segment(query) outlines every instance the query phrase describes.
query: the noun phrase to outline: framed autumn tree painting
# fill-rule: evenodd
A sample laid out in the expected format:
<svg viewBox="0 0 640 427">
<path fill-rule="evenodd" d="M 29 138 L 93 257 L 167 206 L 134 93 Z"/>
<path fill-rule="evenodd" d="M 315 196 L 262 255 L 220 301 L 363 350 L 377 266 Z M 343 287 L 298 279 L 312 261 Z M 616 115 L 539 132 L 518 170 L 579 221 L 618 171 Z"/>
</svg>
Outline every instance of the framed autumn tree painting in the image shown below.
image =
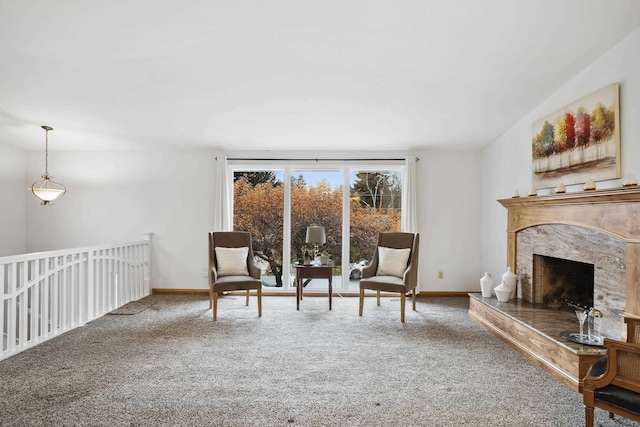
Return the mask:
<svg viewBox="0 0 640 427">
<path fill-rule="evenodd" d="M 611 84 L 551 114 L 536 121 L 533 125 L 532 156 L 533 189 L 556 187 L 561 182 L 566 185 L 585 183 L 589 179 L 596 181 L 620 178 L 620 137 L 619 114 L 619 84 Z"/>
</svg>

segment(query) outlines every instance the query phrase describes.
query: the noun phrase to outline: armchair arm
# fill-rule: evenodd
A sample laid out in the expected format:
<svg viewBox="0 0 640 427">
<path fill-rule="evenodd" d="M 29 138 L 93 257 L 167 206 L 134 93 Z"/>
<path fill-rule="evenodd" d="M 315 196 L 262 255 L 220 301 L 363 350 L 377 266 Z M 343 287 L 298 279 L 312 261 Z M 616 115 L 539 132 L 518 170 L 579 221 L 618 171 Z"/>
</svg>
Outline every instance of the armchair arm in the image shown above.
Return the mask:
<svg viewBox="0 0 640 427">
<path fill-rule="evenodd" d="M 587 377 L 600 377 L 606 372 L 608 364 L 608 356 L 603 356 L 590 366 L 586 374 Z"/>
<path fill-rule="evenodd" d="M 418 265 L 419 255 L 419 233 L 416 233 L 414 238 L 413 245 L 411 253 L 411 257 L 409 265 L 403 276 L 403 280 L 408 291 L 409 290 L 414 289 L 417 285 Z"/>
<path fill-rule="evenodd" d="M 410 265 L 405 272 L 403 276 L 403 281 L 405 284 L 407 291 L 411 290 L 417 286 L 417 266 L 411 265 Z"/>
<path fill-rule="evenodd" d="M 584 390 L 592 393 L 596 389 L 604 387 L 615 381 L 619 385 L 632 390 L 636 392 L 640 392 L 640 345 L 605 338 L 604 345 L 607 349 L 607 364 L 605 372 L 597 377 L 587 376 L 584 379 Z M 621 372 L 624 372 L 625 379 L 620 378 Z M 623 364 L 620 364 L 621 360 Z"/>
<path fill-rule="evenodd" d="M 375 266 L 373 260 L 370 264 L 362 268 L 362 278 L 367 278 L 372 277 L 376 275 L 377 267 L 377 262 Z"/>
<path fill-rule="evenodd" d="M 217 271 L 215 265 L 215 255 L 213 241 L 213 233 L 209 232 L 208 235 L 208 254 L 209 276 L 209 286 L 211 287 L 217 280 L 218 276 Z"/>
<path fill-rule="evenodd" d="M 257 279 L 260 279 L 261 275 L 261 271 L 259 267 L 254 263 L 252 259 L 250 259 L 248 265 L 248 271 L 250 276 Z"/>
<path fill-rule="evenodd" d="M 362 268 L 362 274 L 361 278 L 367 278 L 375 276 L 377 272 L 378 264 L 378 248 L 380 241 L 379 241 L 375 248 L 371 261 L 368 265 Z"/>
</svg>

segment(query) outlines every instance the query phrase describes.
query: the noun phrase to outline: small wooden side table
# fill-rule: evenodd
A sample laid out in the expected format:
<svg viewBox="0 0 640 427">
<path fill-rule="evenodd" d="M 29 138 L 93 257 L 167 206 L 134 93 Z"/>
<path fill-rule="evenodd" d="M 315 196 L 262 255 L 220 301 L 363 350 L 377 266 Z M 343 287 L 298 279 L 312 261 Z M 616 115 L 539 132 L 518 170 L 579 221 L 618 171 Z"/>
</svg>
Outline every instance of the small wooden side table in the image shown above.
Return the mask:
<svg viewBox="0 0 640 427">
<path fill-rule="evenodd" d="M 331 260 L 327 265 L 318 264 L 306 265 L 294 264 L 296 271 L 296 298 L 297 310 L 299 310 L 300 302 L 303 296 L 303 285 L 304 279 L 324 278 L 328 279 L 329 307 L 331 311 L 332 305 L 332 271 L 334 267 L 334 264 Z"/>
</svg>

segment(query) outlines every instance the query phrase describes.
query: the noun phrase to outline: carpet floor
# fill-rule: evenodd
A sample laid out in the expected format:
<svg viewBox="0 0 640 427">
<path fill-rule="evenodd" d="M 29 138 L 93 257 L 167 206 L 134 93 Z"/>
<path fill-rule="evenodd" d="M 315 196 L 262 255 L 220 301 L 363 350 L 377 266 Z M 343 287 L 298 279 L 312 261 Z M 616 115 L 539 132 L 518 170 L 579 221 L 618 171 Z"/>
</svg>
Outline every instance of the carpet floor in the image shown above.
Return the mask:
<svg viewBox="0 0 640 427">
<path fill-rule="evenodd" d="M 246 308 L 243 296 L 225 296 L 219 300 L 218 321 L 213 323 L 206 296 L 154 295 L 145 298 L 132 315 L 108 315 L 0 362 L 0 426 L 441 426 L 584 426 L 583 398 L 467 318 L 468 298 L 419 298 L 416 313 L 408 307 L 405 325 L 399 321 L 399 299 L 385 297 L 377 308 L 374 298 L 366 298 L 363 318 L 358 316 L 358 298 L 334 298 L 333 310 L 329 312 L 327 297 L 305 297 L 298 312 L 293 297 L 263 297 L 263 317 L 258 319 L 255 296 Z M 596 426 L 636 426 L 640 425 L 620 417 L 610 420 L 607 413 L 596 408 Z"/>
</svg>

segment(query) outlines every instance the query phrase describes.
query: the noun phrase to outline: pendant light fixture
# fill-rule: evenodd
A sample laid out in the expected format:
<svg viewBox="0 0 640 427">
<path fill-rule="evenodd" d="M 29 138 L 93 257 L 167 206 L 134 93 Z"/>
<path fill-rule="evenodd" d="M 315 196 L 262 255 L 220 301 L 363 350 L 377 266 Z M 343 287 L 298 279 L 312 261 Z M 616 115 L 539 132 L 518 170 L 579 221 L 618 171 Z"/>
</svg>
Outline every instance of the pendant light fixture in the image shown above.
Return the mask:
<svg viewBox="0 0 640 427">
<path fill-rule="evenodd" d="M 51 181 L 52 176 L 49 175 L 48 170 L 48 132 L 53 130 L 53 128 L 49 126 L 44 125 L 40 126 L 45 130 L 45 172 L 42 178 L 44 180 L 34 183 L 30 189 L 34 195 L 42 201 L 41 205 L 49 205 L 52 201 L 61 197 L 66 193 L 66 189 L 64 185 Z"/>
</svg>

